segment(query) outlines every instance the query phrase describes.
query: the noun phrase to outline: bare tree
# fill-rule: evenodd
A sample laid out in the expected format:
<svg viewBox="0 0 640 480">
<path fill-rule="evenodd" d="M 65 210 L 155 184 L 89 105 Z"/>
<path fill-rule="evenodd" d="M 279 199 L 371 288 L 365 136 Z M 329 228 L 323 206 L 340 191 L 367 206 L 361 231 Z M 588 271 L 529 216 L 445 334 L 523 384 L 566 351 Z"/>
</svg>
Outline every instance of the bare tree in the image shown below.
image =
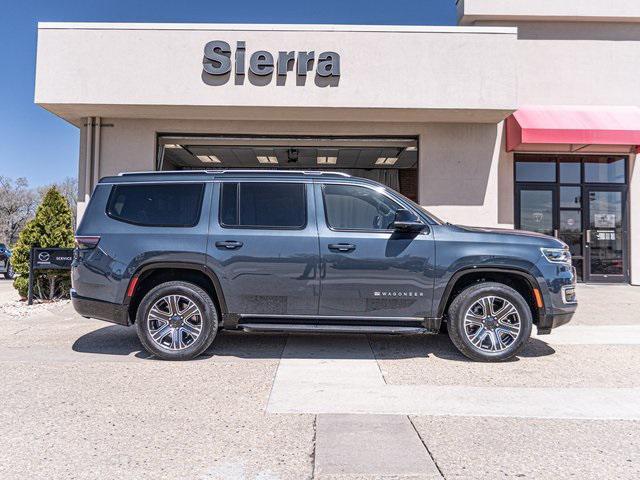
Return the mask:
<svg viewBox="0 0 640 480">
<path fill-rule="evenodd" d="M 34 191 L 29 188 L 26 178 L 19 178 L 14 181 L 10 178 L 0 176 L 0 241 L 9 245 L 13 245 L 17 240 L 20 232 L 28 220 L 33 217 L 38 201 L 38 196 Z"/>
</svg>

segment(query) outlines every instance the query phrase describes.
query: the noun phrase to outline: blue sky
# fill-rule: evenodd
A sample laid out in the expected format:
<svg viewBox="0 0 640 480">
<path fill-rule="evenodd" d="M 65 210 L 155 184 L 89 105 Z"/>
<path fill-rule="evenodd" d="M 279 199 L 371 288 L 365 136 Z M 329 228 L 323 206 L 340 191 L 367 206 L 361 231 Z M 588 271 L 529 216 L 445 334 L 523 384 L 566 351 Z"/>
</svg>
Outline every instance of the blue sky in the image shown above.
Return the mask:
<svg viewBox="0 0 640 480">
<path fill-rule="evenodd" d="M 320 1 L 298 0 L 229 0 L 225 1 L 113 0 L 24 0 L 15 2 L 6 0 L 0 8 L 0 16 L 3 20 L 0 32 L 0 175 L 15 178 L 25 176 L 33 187 L 77 175 L 78 130 L 61 119 L 33 104 L 37 21 L 138 22 L 270 23 L 377 24 L 420 25 L 455 25 L 455 0 L 326 0 Z"/>
</svg>

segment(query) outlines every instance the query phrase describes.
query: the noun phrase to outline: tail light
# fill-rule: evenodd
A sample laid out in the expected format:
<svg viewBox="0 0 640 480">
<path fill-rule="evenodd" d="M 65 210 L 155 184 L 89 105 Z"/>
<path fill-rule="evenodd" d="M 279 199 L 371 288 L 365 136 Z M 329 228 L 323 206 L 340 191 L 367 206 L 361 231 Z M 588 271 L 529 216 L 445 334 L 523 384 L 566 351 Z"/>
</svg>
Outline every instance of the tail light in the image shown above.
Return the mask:
<svg viewBox="0 0 640 480">
<path fill-rule="evenodd" d="M 75 236 L 75 241 L 77 248 L 82 249 L 88 249 L 95 248 L 98 244 L 100 240 L 101 236 Z"/>
</svg>

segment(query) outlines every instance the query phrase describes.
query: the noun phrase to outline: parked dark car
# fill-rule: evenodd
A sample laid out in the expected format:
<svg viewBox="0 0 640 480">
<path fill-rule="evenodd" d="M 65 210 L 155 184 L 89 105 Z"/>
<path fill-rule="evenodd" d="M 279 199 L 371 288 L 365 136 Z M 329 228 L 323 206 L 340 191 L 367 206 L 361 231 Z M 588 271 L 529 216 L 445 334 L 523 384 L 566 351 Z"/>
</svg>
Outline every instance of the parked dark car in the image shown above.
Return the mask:
<svg viewBox="0 0 640 480">
<path fill-rule="evenodd" d="M 125 325 L 135 325 L 144 348 L 162 359 L 191 359 L 208 349 L 220 328 L 256 332 L 324 332 L 420 334 L 438 334 L 445 323 L 452 342 L 465 355 L 473 360 L 498 361 L 514 357 L 529 338 L 534 324 L 541 335 L 570 320 L 576 308 L 575 275 L 567 245 L 554 238 L 529 232 L 458 226 L 442 222 L 402 195 L 374 181 L 321 171 L 222 171 L 139 173 L 103 178 L 96 187 L 77 232 L 77 243 L 72 270 L 72 302 L 79 314 Z"/>
<path fill-rule="evenodd" d="M 8 247 L 4 244 L 0 243 L 0 274 L 4 275 L 4 279 L 13 279 L 15 274 L 13 268 L 11 264 L 11 252 Z"/>
</svg>

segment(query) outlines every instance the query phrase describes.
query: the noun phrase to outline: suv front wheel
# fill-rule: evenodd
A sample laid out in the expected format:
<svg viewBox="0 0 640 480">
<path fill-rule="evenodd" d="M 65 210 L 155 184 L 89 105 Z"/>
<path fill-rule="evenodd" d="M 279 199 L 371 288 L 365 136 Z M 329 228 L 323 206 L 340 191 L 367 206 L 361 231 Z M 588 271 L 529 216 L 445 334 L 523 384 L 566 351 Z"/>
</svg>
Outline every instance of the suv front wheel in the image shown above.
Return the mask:
<svg viewBox="0 0 640 480">
<path fill-rule="evenodd" d="M 187 360 L 192 359 L 203 353 L 213 343 L 218 327 L 218 317 L 215 306 L 210 296 L 202 289 L 194 284 L 178 281 L 173 281 L 158 285 L 149 291 L 144 297 L 139 306 L 136 317 L 137 333 L 145 349 L 159 358 L 167 360 Z"/>
<path fill-rule="evenodd" d="M 529 306 L 520 293 L 508 286 L 500 283 L 487 282 L 471 286 L 462 291 L 452 302 L 449 309 L 448 330 L 452 342 L 464 355 L 473 360 L 493 362 L 507 360 L 515 356 L 530 337 L 532 328 L 532 315 Z"/>
</svg>

